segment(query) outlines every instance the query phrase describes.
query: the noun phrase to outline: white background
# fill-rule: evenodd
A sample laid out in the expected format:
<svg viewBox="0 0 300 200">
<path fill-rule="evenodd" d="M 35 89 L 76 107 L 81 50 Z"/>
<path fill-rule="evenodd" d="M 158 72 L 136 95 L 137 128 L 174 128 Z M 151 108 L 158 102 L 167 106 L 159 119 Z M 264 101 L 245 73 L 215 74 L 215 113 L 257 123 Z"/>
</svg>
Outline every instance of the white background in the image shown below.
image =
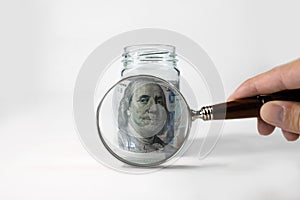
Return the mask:
<svg viewBox="0 0 300 200">
<path fill-rule="evenodd" d="M 255 119 L 226 121 L 221 139 L 212 154 L 206 159 L 199 161 L 192 154 L 188 155 L 172 167 L 148 174 L 140 175 L 123 174 L 107 168 L 96 162 L 83 148 L 77 136 L 73 121 L 72 108 L 72 94 L 76 77 L 83 62 L 92 51 L 104 41 L 123 32 L 140 28 L 160 28 L 172 30 L 185 35 L 198 43 L 208 54 L 216 65 L 222 79 L 227 97 L 243 81 L 252 76 L 299 57 L 300 51 L 299 1 L 286 0 L 282 1 L 261 0 L 227 1 L 218 0 L 202 1 L 152 0 L 118 1 L 114 0 L 106 1 L 78 1 L 64 0 L 58 1 L 18 0 L 7 1 L 1 0 L 0 5 L 0 123 L 0 199 L 164 199 L 300 199 L 300 142 L 287 143 L 279 131 L 268 137 L 258 136 Z"/>
</svg>

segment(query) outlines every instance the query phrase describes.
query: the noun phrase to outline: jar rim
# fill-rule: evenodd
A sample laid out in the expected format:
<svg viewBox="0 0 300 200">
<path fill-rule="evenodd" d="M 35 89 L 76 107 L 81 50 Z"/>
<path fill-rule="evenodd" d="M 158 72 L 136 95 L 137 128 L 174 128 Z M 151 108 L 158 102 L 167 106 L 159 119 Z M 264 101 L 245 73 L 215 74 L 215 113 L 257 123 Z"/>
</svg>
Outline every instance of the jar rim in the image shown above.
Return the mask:
<svg viewBox="0 0 300 200">
<path fill-rule="evenodd" d="M 167 44 L 134 44 L 136 45 L 132 45 L 126 46 L 124 48 L 124 52 L 129 52 L 127 53 L 133 52 L 138 50 L 139 51 L 147 49 L 153 49 L 166 50 L 166 51 L 174 53 L 175 51 L 175 46 L 174 46 Z"/>
</svg>

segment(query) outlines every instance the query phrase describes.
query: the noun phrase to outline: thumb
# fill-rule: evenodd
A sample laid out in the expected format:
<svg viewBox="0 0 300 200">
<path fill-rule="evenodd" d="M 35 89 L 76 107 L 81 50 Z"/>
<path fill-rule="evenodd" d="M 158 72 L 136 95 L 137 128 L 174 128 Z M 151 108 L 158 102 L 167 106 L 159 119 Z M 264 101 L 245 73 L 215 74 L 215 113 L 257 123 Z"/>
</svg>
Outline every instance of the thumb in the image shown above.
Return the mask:
<svg viewBox="0 0 300 200">
<path fill-rule="evenodd" d="M 284 130 L 295 133 L 300 134 L 300 103 L 296 102 L 282 101 L 270 101 L 263 105 L 260 111 L 261 118 L 266 122 L 270 124 L 278 127 Z"/>
</svg>

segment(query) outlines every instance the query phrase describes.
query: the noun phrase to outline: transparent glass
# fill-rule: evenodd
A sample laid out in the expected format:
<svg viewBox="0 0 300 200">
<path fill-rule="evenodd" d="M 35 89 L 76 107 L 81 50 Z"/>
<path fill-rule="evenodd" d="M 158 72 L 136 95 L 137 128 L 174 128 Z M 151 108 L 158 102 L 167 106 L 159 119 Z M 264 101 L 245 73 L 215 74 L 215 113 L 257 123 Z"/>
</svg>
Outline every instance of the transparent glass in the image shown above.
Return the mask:
<svg viewBox="0 0 300 200">
<path fill-rule="evenodd" d="M 189 134 L 191 122 L 191 113 L 186 101 L 175 86 L 164 80 L 153 76 L 140 75 L 136 76 L 130 76 L 121 80 L 108 91 L 100 103 L 97 109 L 97 124 L 99 135 L 103 143 L 110 153 L 123 162 L 131 165 L 140 166 L 155 166 L 165 162 L 178 153 L 187 139 Z M 175 120 L 169 117 L 167 104 L 167 95 L 171 92 L 176 99 L 176 105 L 178 109 L 174 112 L 180 112 L 179 118 Z M 115 98 L 116 90 L 125 85 L 127 86 L 121 98 Z M 165 133 L 169 131 L 170 122 L 172 122 L 173 130 L 172 138 L 166 140 Z M 116 104 L 118 109 L 115 110 L 112 102 Z"/>
<path fill-rule="evenodd" d="M 130 76 L 141 75 L 149 75 L 161 78 L 167 81 L 172 84 L 178 89 L 179 89 L 180 72 L 177 68 L 177 62 L 175 50 L 175 47 L 170 45 L 154 44 L 145 44 L 139 45 L 128 46 L 124 48 L 124 53 L 122 54 L 123 60 L 122 58 L 123 68 L 120 75 L 122 79 Z M 176 101 L 177 96 L 170 91 L 165 90 L 164 92 L 166 97 L 165 99 L 166 103 L 168 123 L 165 128 L 165 131 L 161 134 L 160 138 L 163 142 L 172 143 L 176 148 L 180 146 L 181 142 L 183 139 L 182 135 L 175 136 L 174 131 L 176 121 L 178 121 L 181 114 Z M 124 83 L 117 87 L 115 99 L 121 99 L 128 86 Z M 113 103 L 115 104 L 114 109 L 116 112 L 119 106 L 118 103 Z M 131 148 L 125 145 L 120 142 L 120 145 L 123 145 L 125 150 Z M 123 137 L 120 132 L 120 138 L 121 142 Z"/>
<path fill-rule="evenodd" d="M 179 77 L 180 73 L 177 68 L 177 62 L 175 50 L 175 47 L 170 45 L 154 44 L 147 44 L 141 45 L 128 46 L 124 48 L 123 61 L 122 59 L 124 69 L 123 69 L 121 74 L 123 79 L 128 76 L 139 75 L 150 75 L 155 76 L 161 78 L 170 82 L 178 88 L 179 86 Z"/>
</svg>

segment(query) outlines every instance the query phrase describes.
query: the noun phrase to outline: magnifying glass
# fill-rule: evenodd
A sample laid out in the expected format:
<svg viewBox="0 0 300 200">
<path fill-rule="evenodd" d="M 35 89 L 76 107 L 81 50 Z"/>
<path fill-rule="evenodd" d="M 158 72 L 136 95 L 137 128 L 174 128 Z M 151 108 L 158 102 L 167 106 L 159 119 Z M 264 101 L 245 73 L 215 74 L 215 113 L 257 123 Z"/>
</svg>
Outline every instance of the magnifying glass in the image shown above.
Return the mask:
<svg viewBox="0 0 300 200">
<path fill-rule="evenodd" d="M 199 110 L 191 110 L 184 97 L 176 87 L 169 82 L 158 77 L 147 75 L 140 75 L 136 76 L 132 76 L 122 79 L 110 88 L 99 103 L 96 114 L 98 132 L 101 140 L 105 147 L 114 157 L 123 162 L 130 165 L 142 167 L 150 167 L 162 164 L 168 161 L 177 155 L 183 148 L 187 140 L 193 121 L 199 118 L 205 121 L 210 120 L 237 119 L 241 118 L 258 117 L 261 106 L 268 101 L 279 100 L 295 101 L 300 102 L 300 89 L 283 91 L 267 95 L 260 95 L 237 100 L 203 107 Z M 172 127 L 172 137 L 167 137 Z M 169 109 L 175 111 L 170 115 Z M 116 94 L 122 94 L 121 96 Z"/>
</svg>

